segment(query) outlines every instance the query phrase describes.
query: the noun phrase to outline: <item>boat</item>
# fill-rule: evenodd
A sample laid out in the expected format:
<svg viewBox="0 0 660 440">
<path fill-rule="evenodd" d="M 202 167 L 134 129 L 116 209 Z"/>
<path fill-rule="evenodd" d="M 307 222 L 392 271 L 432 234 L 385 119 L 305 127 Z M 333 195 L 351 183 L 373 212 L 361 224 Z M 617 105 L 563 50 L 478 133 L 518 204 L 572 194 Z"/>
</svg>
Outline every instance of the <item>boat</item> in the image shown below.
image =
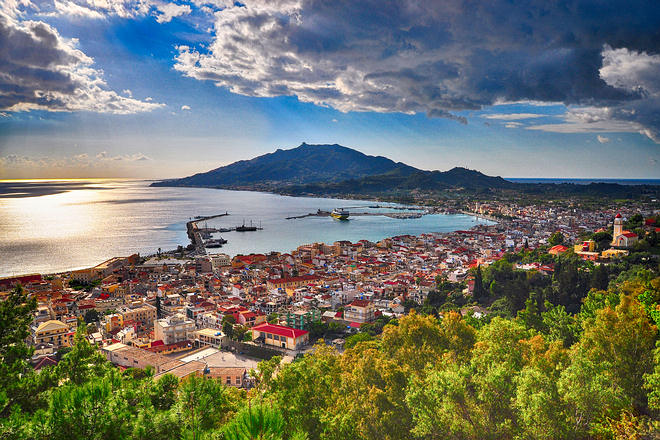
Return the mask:
<svg viewBox="0 0 660 440">
<path fill-rule="evenodd" d="M 221 237 L 222 238 L 216 239 L 212 239 L 208 240 L 203 244 L 207 248 L 217 248 L 222 247 L 222 245 L 227 243 L 227 240 L 226 240 Z"/>
<path fill-rule="evenodd" d="M 349 211 L 342 208 L 336 208 L 331 212 L 331 216 L 336 219 L 341 220 L 347 220 L 349 216 Z"/>
<path fill-rule="evenodd" d="M 252 221 L 251 221 L 249 226 L 246 225 L 244 221 L 241 226 L 238 226 L 234 229 L 238 232 L 242 232 L 255 231 L 258 229 L 257 227 L 252 225 Z"/>
</svg>

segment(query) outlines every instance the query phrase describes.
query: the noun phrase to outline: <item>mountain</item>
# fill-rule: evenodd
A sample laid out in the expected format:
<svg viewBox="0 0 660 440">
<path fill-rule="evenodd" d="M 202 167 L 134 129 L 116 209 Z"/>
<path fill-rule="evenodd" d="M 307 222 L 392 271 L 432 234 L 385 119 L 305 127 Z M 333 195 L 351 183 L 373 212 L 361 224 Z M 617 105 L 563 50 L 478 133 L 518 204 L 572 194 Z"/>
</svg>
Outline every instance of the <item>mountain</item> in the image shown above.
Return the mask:
<svg viewBox="0 0 660 440">
<path fill-rule="evenodd" d="M 495 192 L 514 198 L 524 195 L 537 198 L 550 197 L 572 198 L 576 197 L 632 199 L 641 197 L 652 199 L 660 198 L 660 186 L 638 185 L 624 185 L 605 183 L 592 183 L 588 185 L 541 183 L 514 183 L 499 177 L 488 176 L 477 171 L 459 167 L 446 171 L 426 171 L 380 156 L 371 156 L 340 145 L 312 145 L 304 143 L 298 147 L 287 150 L 278 149 L 274 152 L 248 160 L 243 160 L 206 172 L 183 178 L 155 182 L 151 186 L 184 186 L 267 191 L 291 195 L 353 195 L 370 197 L 383 195 L 400 197 L 415 191 L 432 194 L 461 192 L 466 195 L 482 195 Z"/>
<path fill-rule="evenodd" d="M 277 186 L 318 182 L 333 182 L 392 172 L 396 172 L 405 175 L 420 171 L 415 168 L 380 156 L 370 156 L 349 148 L 338 145 L 311 145 L 303 143 L 299 147 L 287 150 L 278 149 L 274 152 L 248 160 L 243 160 L 206 172 L 184 178 L 157 182 L 152 186 L 200 186 L 223 187 L 245 187 L 255 185 Z"/>
<path fill-rule="evenodd" d="M 319 182 L 300 185 L 292 185 L 284 188 L 284 192 L 291 194 L 371 194 L 395 191 L 408 191 L 412 190 L 433 191 L 452 189 L 462 189 L 472 191 L 481 191 L 489 189 L 512 189 L 519 186 L 500 177 L 491 177 L 477 171 L 464 168 L 456 167 L 446 172 L 417 170 L 411 173 L 402 173 L 397 170 L 382 174 L 336 182 Z"/>
</svg>

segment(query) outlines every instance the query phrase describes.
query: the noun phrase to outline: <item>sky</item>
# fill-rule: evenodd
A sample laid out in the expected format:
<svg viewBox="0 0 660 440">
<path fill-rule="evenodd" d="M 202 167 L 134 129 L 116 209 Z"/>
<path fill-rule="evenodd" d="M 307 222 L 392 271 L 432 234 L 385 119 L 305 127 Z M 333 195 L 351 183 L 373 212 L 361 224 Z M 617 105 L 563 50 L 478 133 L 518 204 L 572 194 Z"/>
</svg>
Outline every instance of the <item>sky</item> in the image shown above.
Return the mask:
<svg viewBox="0 0 660 440">
<path fill-rule="evenodd" d="M 421 168 L 447 170 L 457 165 L 504 177 L 660 178 L 660 11 L 655 0 L 604 1 L 600 0 L 246 0 L 234 2 L 223 0 L 1 0 L 0 5 L 0 179 L 43 178 L 130 177 L 154 179 L 186 176 L 283 148 L 293 148 L 303 143 L 336 143 Z"/>
</svg>

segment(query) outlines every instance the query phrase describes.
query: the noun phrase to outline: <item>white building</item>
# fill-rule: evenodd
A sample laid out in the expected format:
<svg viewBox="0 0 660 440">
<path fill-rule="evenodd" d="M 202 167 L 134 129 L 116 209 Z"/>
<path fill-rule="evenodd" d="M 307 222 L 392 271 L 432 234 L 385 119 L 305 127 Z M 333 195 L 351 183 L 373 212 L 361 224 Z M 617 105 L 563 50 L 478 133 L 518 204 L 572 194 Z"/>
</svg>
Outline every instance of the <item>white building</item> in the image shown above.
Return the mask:
<svg viewBox="0 0 660 440">
<path fill-rule="evenodd" d="M 186 319 L 183 314 L 178 313 L 176 315 L 154 321 L 154 340 L 162 340 L 165 345 L 168 345 L 183 341 L 189 340 L 195 330 L 195 325 L 194 321 Z"/>
</svg>

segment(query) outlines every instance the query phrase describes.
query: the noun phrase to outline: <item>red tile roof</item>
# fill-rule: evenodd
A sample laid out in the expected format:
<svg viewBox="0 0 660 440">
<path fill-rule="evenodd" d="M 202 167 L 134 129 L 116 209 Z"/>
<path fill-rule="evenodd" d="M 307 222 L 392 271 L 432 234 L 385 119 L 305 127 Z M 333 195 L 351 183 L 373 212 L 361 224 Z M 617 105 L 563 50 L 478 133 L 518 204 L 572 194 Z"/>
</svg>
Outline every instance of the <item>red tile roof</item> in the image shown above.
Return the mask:
<svg viewBox="0 0 660 440">
<path fill-rule="evenodd" d="M 271 333 L 280 336 L 290 337 L 295 339 L 308 333 L 308 331 L 291 328 L 289 327 L 266 323 L 264 323 L 253 327 L 253 329 L 262 333 Z"/>
</svg>

